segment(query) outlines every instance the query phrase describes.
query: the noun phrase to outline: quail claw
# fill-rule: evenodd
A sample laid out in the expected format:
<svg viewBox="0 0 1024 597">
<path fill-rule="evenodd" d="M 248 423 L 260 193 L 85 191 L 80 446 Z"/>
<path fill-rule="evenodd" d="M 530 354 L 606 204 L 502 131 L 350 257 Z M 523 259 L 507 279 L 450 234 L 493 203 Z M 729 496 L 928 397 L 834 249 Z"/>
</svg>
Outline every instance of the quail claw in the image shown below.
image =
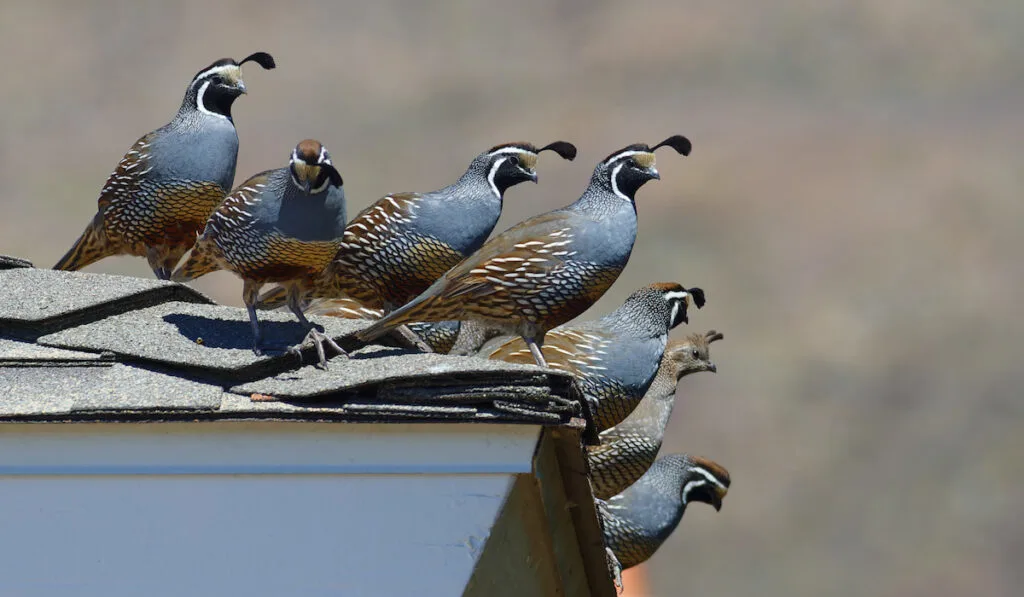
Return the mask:
<svg viewBox="0 0 1024 597">
<path fill-rule="evenodd" d="M 288 353 L 296 356 L 301 362 L 302 358 L 301 351 L 306 342 L 310 341 L 316 349 L 317 355 L 317 362 L 314 364 L 317 368 L 327 370 L 327 360 L 326 352 L 324 348 L 325 344 L 338 354 L 347 357 L 348 353 L 335 342 L 331 337 L 320 331 L 315 327 L 311 327 L 302 342 L 287 349 Z"/>
</svg>

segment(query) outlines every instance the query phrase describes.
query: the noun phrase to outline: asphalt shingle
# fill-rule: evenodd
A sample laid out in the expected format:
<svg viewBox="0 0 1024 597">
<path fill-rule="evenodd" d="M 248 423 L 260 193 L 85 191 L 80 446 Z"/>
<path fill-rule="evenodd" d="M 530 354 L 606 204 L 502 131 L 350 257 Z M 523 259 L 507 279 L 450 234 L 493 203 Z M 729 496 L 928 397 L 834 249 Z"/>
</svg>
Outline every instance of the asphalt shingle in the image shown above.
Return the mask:
<svg viewBox="0 0 1024 597">
<path fill-rule="evenodd" d="M 4 255 L 0 255 L 0 270 L 6 269 L 23 268 L 30 268 L 34 265 L 29 261 L 20 258 Z"/>
<path fill-rule="evenodd" d="M 314 318 L 353 358 L 333 357 L 326 372 L 313 367 L 314 347 L 304 348 L 300 359 L 284 350 L 305 338 L 305 330 L 290 312 L 261 312 L 266 345 L 280 347 L 258 358 L 251 351 L 251 329 L 245 309 L 214 305 L 204 296 L 178 284 L 149 279 L 35 269 L 17 259 L 5 259 L 0 270 L 0 421 L 145 421 L 259 419 L 317 421 L 472 421 L 581 426 L 580 403 L 570 375 L 533 366 L 467 357 L 417 353 L 378 345 L 364 346 L 353 335 L 370 322 L 327 317 Z"/>
<path fill-rule="evenodd" d="M 561 379 L 568 380 L 568 375 L 530 365 L 515 364 L 472 357 L 459 357 L 446 355 L 413 353 L 399 349 L 371 346 L 351 353 L 350 359 L 338 358 L 331 361 L 327 372 L 310 366 L 232 387 L 231 391 L 246 394 L 256 393 L 295 399 L 345 395 L 357 395 L 367 388 L 373 390 L 372 395 L 380 388 L 392 395 L 400 395 L 403 388 L 412 387 L 425 391 L 435 387 L 447 388 L 502 385 L 513 380 L 521 385 L 549 387 Z"/>
<path fill-rule="evenodd" d="M 111 317 L 38 338 L 41 345 L 77 350 L 109 351 L 124 359 L 144 361 L 179 370 L 204 379 L 239 383 L 299 367 L 301 363 L 295 356 L 284 352 L 285 348 L 302 340 L 306 332 L 291 313 L 263 311 L 260 315 L 266 345 L 282 347 L 277 351 L 266 350 L 264 356 L 257 356 L 251 351 L 252 334 L 246 311 L 240 308 L 177 302 L 169 302 Z M 369 323 L 332 317 L 310 318 L 324 325 L 327 333 L 344 346 L 353 344 L 347 339 Z M 313 363 L 314 348 L 310 345 L 302 352 L 303 362 Z"/>
<path fill-rule="evenodd" d="M 222 388 L 122 364 L 113 364 L 108 367 L 67 367 L 56 369 L 45 367 L 8 367 L 1 370 L 0 385 L 0 416 L 7 417 L 66 414 L 82 411 L 211 411 L 220 408 Z"/>
<path fill-rule="evenodd" d="M 26 268 L 0 270 L 0 292 L 4 293 L 0 305 L 0 335 L 32 339 L 40 335 L 96 321 L 109 316 L 173 300 L 194 303 L 211 303 L 210 299 L 191 289 L 176 283 L 151 279 Z"/>
<path fill-rule="evenodd" d="M 62 365 L 87 366 L 91 364 L 101 365 L 109 365 L 113 360 L 113 355 L 109 353 L 93 353 L 68 350 L 42 346 L 32 343 L 0 338 L 0 367 L 11 366 L 58 366 Z"/>
</svg>

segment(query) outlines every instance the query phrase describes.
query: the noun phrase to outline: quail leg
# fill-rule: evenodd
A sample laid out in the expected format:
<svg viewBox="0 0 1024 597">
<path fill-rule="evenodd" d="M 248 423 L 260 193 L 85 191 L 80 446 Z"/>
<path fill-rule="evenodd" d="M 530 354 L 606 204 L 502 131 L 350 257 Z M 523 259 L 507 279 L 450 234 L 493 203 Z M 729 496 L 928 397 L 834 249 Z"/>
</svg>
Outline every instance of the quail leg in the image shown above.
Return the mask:
<svg viewBox="0 0 1024 597">
<path fill-rule="evenodd" d="M 430 346 L 405 325 L 401 325 L 394 329 L 391 334 L 399 343 L 420 351 L 426 353 L 432 353 L 433 351 Z"/>
<path fill-rule="evenodd" d="M 146 255 L 148 263 L 157 278 L 161 280 L 169 280 L 171 275 L 171 269 L 165 266 L 156 248 L 150 246 L 147 250 Z"/>
<path fill-rule="evenodd" d="M 537 365 L 545 368 L 548 366 L 538 343 L 533 337 L 524 337 L 522 338 L 529 348 L 532 355 Z"/>
<path fill-rule="evenodd" d="M 243 301 L 246 305 L 252 329 L 253 339 L 253 343 L 252 350 L 256 356 L 263 356 L 262 346 L 262 337 L 260 324 L 256 314 L 255 303 L 259 291 L 260 285 L 247 280 L 243 284 Z"/>
<path fill-rule="evenodd" d="M 624 590 L 622 579 L 622 567 L 618 559 L 610 548 L 606 547 L 606 556 L 608 569 L 609 573 L 613 580 L 617 595 L 621 595 Z"/>
<path fill-rule="evenodd" d="M 300 307 L 300 298 L 297 291 L 293 288 L 289 289 L 288 306 L 292 313 L 296 315 L 300 322 L 308 331 L 307 335 L 300 344 L 290 348 L 288 352 L 298 353 L 300 346 L 304 344 L 308 340 L 312 342 L 316 349 L 318 358 L 317 367 L 323 369 L 327 369 L 327 360 L 325 350 L 323 346 L 325 343 L 338 354 L 347 356 L 347 352 L 343 349 L 330 337 L 317 329 L 316 325 L 309 321 L 305 316 Z"/>
</svg>

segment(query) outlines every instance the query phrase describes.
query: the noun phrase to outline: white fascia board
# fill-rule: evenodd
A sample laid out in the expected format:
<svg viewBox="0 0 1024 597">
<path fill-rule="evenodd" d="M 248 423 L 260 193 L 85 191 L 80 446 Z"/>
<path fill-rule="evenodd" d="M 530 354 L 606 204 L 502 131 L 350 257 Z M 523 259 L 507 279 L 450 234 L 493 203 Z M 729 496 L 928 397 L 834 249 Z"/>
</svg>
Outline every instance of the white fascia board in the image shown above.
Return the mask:
<svg viewBox="0 0 1024 597">
<path fill-rule="evenodd" d="M 526 425 L 455 424 L 356 424 L 285 422 L 197 422 L 191 423 L 0 425 L 0 475 L 86 475 L 307 474 L 511 474 L 531 472 L 531 459 L 542 428 Z"/>
</svg>

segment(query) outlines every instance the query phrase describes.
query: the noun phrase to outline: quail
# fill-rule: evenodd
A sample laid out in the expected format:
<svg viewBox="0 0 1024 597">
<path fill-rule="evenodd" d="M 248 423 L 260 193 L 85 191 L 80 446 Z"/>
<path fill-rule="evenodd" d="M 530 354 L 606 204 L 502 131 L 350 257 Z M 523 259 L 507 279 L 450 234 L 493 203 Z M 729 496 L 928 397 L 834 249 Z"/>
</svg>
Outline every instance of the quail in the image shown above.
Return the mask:
<svg viewBox="0 0 1024 597">
<path fill-rule="evenodd" d="M 243 300 L 247 308 L 253 332 L 253 350 L 258 355 L 262 353 L 260 327 L 255 308 L 256 299 L 262 284 L 279 283 L 288 291 L 288 306 L 308 331 L 317 349 L 321 367 L 325 362 L 323 341 L 340 353 L 345 353 L 330 338 L 322 334 L 307 320 L 299 306 L 301 294 L 330 261 L 337 250 L 346 221 L 345 198 L 342 179 L 325 148 L 316 140 L 306 139 L 292 151 L 289 166 L 260 173 L 250 178 L 232 192 L 212 215 L 186 261 L 173 273 L 172 280 L 187 281 L 219 269 L 231 270 L 243 279 Z"/>
<path fill-rule="evenodd" d="M 686 289 L 678 283 L 655 283 L 642 288 L 631 294 L 620 307 L 600 319 L 561 326 L 548 333 L 542 352 L 548 366 L 572 373 L 590 407 L 597 431 L 603 431 L 622 421 L 636 407 L 656 376 L 666 346 L 669 330 L 688 320 L 687 312 L 690 296 L 699 309 L 706 301 L 701 288 Z M 513 338 L 492 352 L 488 358 L 521 363 L 532 363 L 530 349 L 518 338 Z"/>
<path fill-rule="evenodd" d="M 683 376 L 702 371 L 716 372 L 717 368 L 709 357 L 709 344 L 725 337 L 720 333 L 713 330 L 703 334 L 690 334 L 683 340 L 670 342 L 661 361 L 657 375 L 638 405 L 621 423 L 600 433 L 600 444 L 586 447 L 594 496 L 605 500 L 623 491 L 643 475 L 653 463 L 661 447 L 666 427 L 675 402 L 676 385 Z"/>
<path fill-rule="evenodd" d="M 306 315 L 320 315 L 359 320 L 376 320 L 383 316 L 383 311 L 378 309 L 371 309 L 363 306 L 355 300 L 347 298 L 316 299 L 305 310 Z M 410 331 L 423 341 L 434 353 L 443 354 L 449 354 L 460 334 L 460 322 L 456 321 L 414 323 L 409 325 Z"/>
<path fill-rule="evenodd" d="M 251 60 L 267 70 L 276 67 L 273 58 L 265 52 L 257 52 L 238 62 L 229 58 L 219 60 L 198 72 L 189 84 L 178 112 L 170 123 L 141 137 L 123 157 L 100 192 L 97 213 L 75 244 L 53 268 L 60 270 L 77 270 L 106 257 L 124 254 L 146 257 L 157 278 L 167 279 L 177 263 L 193 244 L 209 218 L 231 188 L 235 175 L 238 139 L 231 113 L 234 100 L 246 91 L 240 67 Z"/>
<path fill-rule="evenodd" d="M 720 510 L 731 481 L 728 471 L 720 465 L 706 458 L 684 454 L 673 454 L 660 457 L 638 481 L 621 493 L 607 500 L 596 500 L 606 546 L 624 570 L 648 560 L 678 526 L 689 502 L 705 502 Z"/>
<path fill-rule="evenodd" d="M 636 237 L 637 221 L 634 199 L 637 190 L 647 181 L 659 178 L 653 150 L 668 145 L 684 156 L 690 153 L 691 143 L 678 134 L 652 147 L 641 144 L 631 145 L 613 153 L 596 166 L 588 187 L 579 199 L 567 207 L 530 218 L 487 241 L 480 249 L 446 273 L 415 299 L 357 334 L 361 340 L 370 341 L 398 326 L 416 321 L 474 320 L 505 329 L 522 337 L 538 365 L 546 365 L 540 349 L 549 330 L 576 317 L 598 300 L 617 278 L 628 260 Z"/>
<path fill-rule="evenodd" d="M 575 158 L 576 148 L 570 143 L 557 141 L 539 149 L 530 143 L 521 142 L 498 145 L 478 155 L 455 183 L 439 190 L 425 193 L 396 193 L 385 196 L 359 213 L 347 226 L 341 246 L 333 261 L 317 279 L 309 298 L 346 297 L 354 299 L 366 308 L 388 312 L 401 306 L 422 292 L 447 271 L 479 248 L 493 231 L 501 213 L 504 191 L 521 182 L 538 180 L 535 168 L 539 153 L 550 149 L 568 161 Z M 260 308 L 275 308 L 284 302 L 284 291 L 273 289 L 260 298 Z"/>
</svg>

